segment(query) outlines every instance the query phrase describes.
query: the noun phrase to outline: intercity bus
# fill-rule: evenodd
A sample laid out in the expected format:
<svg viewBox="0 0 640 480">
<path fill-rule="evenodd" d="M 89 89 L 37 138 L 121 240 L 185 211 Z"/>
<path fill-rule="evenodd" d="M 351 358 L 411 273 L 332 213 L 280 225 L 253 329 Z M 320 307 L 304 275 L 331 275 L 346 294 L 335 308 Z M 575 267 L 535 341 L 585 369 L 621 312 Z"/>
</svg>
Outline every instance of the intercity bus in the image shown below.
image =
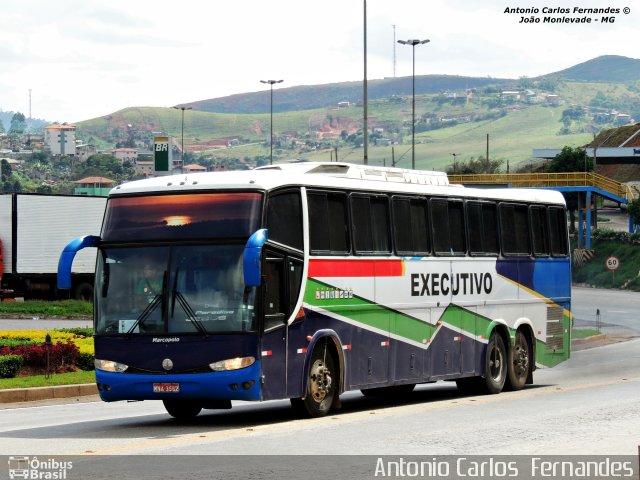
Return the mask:
<svg viewBox="0 0 640 480">
<path fill-rule="evenodd" d="M 78 237 L 66 247 L 59 261 L 59 287 L 66 288 L 75 252 L 86 247 L 97 247 L 94 316 L 96 382 L 102 400 L 162 400 L 169 414 L 178 418 L 195 417 L 202 409 L 231 408 L 231 400 L 290 399 L 293 406 L 316 418 L 340 406 L 339 395 L 357 389 L 367 395 L 404 396 L 418 384 L 444 380 L 455 381 L 460 391 L 493 394 L 532 383 L 534 369 L 567 360 L 570 352 L 570 262 L 565 204 L 561 193 L 536 189 L 478 189 L 449 184 L 445 173 L 346 164 L 301 162 L 243 171 L 175 175 L 136 181 L 116 187 L 110 192 L 100 236 Z"/>
</svg>

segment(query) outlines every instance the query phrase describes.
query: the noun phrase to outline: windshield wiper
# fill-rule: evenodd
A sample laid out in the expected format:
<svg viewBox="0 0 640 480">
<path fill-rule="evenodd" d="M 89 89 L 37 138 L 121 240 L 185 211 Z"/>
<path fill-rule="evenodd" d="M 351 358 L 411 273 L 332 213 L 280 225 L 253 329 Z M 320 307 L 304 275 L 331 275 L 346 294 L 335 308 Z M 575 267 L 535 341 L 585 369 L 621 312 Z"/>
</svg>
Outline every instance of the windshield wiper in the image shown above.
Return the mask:
<svg viewBox="0 0 640 480">
<path fill-rule="evenodd" d="M 177 282 L 179 274 L 179 267 L 175 273 L 172 291 L 171 317 L 173 317 L 175 309 L 175 305 L 176 299 L 185 313 L 186 313 L 188 318 L 195 326 L 197 330 L 205 336 L 208 336 L 208 332 L 202 323 L 198 320 L 197 315 L 182 294 L 182 293 L 177 290 Z"/>
<path fill-rule="evenodd" d="M 164 296 L 163 293 L 156 295 L 153 299 L 136 319 L 136 320 L 126 333 L 127 336 L 129 336 L 133 333 L 136 328 L 143 324 L 146 320 L 157 307 L 162 304 Z M 166 282 L 167 276 L 165 271 L 163 275 L 162 286 L 162 292 L 165 292 Z"/>
<path fill-rule="evenodd" d="M 126 333 L 127 336 L 129 336 L 134 332 L 136 328 L 140 326 L 162 302 L 162 295 L 156 295 L 139 316 L 130 328 Z"/>
<path fill-rule="evenodd" d="M 202 323 L 198 320 L 197 315 L 184 297 L 180 292 L 174 292 L 175 297 L 182 308 L 187 315 L 189 319 L 203 335 L 208 336 L 208 332 Z"/>
</svg>

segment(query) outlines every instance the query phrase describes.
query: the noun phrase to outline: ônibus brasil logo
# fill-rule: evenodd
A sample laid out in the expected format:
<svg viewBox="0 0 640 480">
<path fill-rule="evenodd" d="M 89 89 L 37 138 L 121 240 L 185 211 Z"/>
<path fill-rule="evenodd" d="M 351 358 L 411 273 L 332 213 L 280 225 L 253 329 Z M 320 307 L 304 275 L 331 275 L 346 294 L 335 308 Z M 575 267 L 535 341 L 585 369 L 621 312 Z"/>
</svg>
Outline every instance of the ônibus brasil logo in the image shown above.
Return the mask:
<svg viewBox="0 0 640 480">
<path fill-rule="evenodd" d="M 57 480 L 63 480 L 67 479 L 67 472 L 73 468 L 72 461 L 62 461 L 49 458 L 41 460 L 37 457 L 19 456 L 10 456 L 8 460 L 9 476 L 10 480 L 17 479 Z"/>
</svg>

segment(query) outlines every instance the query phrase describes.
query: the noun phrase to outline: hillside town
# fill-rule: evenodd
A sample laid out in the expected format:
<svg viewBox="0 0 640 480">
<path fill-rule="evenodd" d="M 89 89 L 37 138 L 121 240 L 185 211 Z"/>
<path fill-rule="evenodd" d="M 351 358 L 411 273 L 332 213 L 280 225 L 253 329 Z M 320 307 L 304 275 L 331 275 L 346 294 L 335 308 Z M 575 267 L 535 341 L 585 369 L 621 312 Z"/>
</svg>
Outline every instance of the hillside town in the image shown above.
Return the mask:
<svg viewBox="0 0 640 480">
<path fill-rule="evenodd" d="M 252 145 L 276 151 L 278 161 L 304 158 L 325 151 L 331 160 L 353 161 L 348 156 L 353 149 L 363 146 L 362 121 L 357 117 L 362 108 L 362 101 L 339 100 L 328 106 L 323 114 L 312 113 L 305 128 L 267 130 L 269 126 L 256 119 L 253 134 L 215 136 L 215 129 L 205 138 L 188 133 L 184 139 L 184 116 L 181 135 L 169 126 L 170 132 L 153 130 L 163 126 L 118 119 L 116 114 L 108 116 L 108 135 L 101 139 L 81 124 L 47 124 L 33 128 L 30 119 L 18 112 L 13 115 L 9 126 L 0 127 L 0 158 L 3 165 L 1 187 L 3 192 L 22 191 L 91 195 L 106 195 L 113 186 L 124 181 L 155 175 L 154 152 L 156 138 L 167 137 L 171 171 L 187 173 L 250 168 L 266 164 L 270 157 L 264 154 L 252 155 L 234 153 Z M 481 124 L 539 107 L 561 110 L 558 129 L 558 144 L 556 148 L 534 148 L 530 162 L 542 164 L 560 152 L 564 135 L 590 131 L 595 140 L 582 144 L 592 156 L 598 156 L 597 169 L 619 181 L 638 181 L 640 176 L 633 166 L 622 167 L 637 155 L 635 119 L 632 115 L 607 106 L 611 101 L 598 100 L 598 95 L 588 104 L 569 103 L 563 96 L 553 92 L 554 84 L 520 80 L 518 88 L 488 87 L 444 90 L 436 94 L 419 97 L 420 109 L 413 125 L 408 109 L 410 97 L 396 95 L 371 101 L 372 106 L 380 110 L 391 107 L 400 112 L 398 120 L 374 114 L 368 117 L 368 142 L 373 147 L 392 149 L 410 143 L 412 124 L 416 133 L 423 134 L 473 123 Z M 509 158 L 496 163 L 503 170 L 509 170 Z M 630 135 L 608 133 L 613 129 Z M 604 131 L 608 132 L 606 140 L 599 135 Z"/>
</svg>

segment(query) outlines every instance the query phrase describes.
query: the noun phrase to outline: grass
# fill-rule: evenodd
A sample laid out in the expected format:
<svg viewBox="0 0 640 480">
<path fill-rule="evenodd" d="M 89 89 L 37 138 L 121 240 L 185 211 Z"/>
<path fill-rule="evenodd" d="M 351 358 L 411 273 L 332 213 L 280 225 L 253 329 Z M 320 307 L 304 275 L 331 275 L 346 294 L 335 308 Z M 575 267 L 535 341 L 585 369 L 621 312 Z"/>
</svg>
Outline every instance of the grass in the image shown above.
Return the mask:
<svg viewBox="0 0 640 480">
<path fill-rule="evenodd" d="M 51 374 L 48 379 L 43 375 L 38 375 L 9 378 L 0 379 L 0 390 L 4 389 L 25 388 L 41 387 L 63 385 L 69 385 L 95 383 L 95 371 L 78 371 L 69 373 Z"/>
<path fill-rule="evenodd" d="M 91 317 L 93 310 L 93 304 L 90 302 L 74 300 L 52 301 L 30 300 L 22 302 L 0 302 L 0 315 L 5 316 L 23 315 L 34 316 L 80 318 Z"/>
<path fill-rule="evenodd" d="M 590 285 L 599 288 L 623 288 L 635 291 L 640 291 L 640 274 L 639 270 L 640 260 L 640 245 L 624 243 L 618 241 L 594 239 L 591 244 L 595 252 L 594 257 L 584 265 L 580 267 L 574 267 L 572 271 L 573 283 Z M 616 256 L 620 261 L 620 268 L 613 273 L 606 268 L 605 261 L 611 255 Z"/>
<path fill-rule="evenodd" d="M 572 338 L 575 339 L 581 339 L 586 338 L 600 334 L 600 332 L 594 329 L 584 328 L 580 328 L 578 329 L 573 329 L 572 332 Z"/>
</svg>

